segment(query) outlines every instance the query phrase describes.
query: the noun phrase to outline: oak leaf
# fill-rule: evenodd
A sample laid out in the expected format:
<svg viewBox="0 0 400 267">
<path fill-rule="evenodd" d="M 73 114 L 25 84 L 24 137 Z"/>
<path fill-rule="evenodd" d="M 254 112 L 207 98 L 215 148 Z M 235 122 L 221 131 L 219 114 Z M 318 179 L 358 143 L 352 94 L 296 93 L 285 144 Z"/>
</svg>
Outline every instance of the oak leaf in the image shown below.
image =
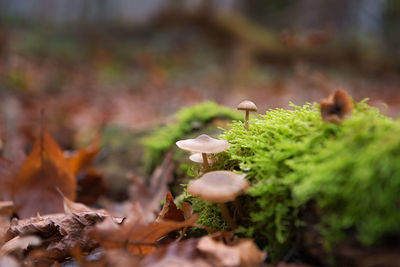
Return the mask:
<svg viewBox="0 0 400 267">
<path fill-rule="evenodd" d="M 19 172 L 13 188 L 13 195 L 14 201 L 18 209 L 18 213 L 20 217 L 25 218 L 34 216 L 38 213 L 43 214 L 57 213 L 63 211 L 63 201 L 55 189 L 57 187 L 62 191 L 65 196 L 72 200 L 76 198 L 76 180 L 73 172 L 69 164 L 60 148 L 48 133 L 44 131 L 40 137 L 36 141 L 31 152 L 23 164 Z"/>
</svg>

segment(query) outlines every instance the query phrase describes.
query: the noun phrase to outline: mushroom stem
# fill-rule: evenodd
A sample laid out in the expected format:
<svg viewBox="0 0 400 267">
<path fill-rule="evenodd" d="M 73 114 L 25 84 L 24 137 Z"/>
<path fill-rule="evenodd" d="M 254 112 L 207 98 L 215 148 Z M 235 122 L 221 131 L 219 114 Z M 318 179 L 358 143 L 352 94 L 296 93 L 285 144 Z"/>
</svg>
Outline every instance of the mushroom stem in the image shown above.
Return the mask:
<svg viewBox="0 0 400 267">
<path fill-rule="evenodd" d="M 248 126 L 249 114 L 249 110 L 246 110 L 245 119 L 245 128 L 248 132 Z"/>
<path fill-rule="evenodd" d="M 239 200 L 238 199 L 237 197 L 234 202 L 235 206 L 237 211 L 240 216 L 243 216 L 243 209 L 241 204 Z"/>
<path fill-rule="evenodd" d="M 204 169 L 208 171 L 209 169 L 209 165 L 207 155 L 206 153 L 202 153 L 203 163 Z"/>
<path fill-rule="evenodd" d="M 226 222 L 231 230 L 235 230 L 236 228 L 236 224 L 230 215 L 225 203 L 219 203 L 219 204 L 221 211 L 222 214 Z"/>
</svg>

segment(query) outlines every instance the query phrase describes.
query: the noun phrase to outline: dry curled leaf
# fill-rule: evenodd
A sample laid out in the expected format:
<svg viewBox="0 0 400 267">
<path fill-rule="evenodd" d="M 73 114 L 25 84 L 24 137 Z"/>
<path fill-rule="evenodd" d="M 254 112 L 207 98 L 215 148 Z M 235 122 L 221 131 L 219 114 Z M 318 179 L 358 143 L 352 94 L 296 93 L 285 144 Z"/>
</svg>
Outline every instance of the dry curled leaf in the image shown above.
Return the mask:
<svg viewBox="0 0 400 267">
<path fill-rule="evenodd" d="M 205 236 L 200 239 L 197 248 L 202 252 L 208 256 L 213 263 L 213 266 L 220 266 L 233 267 L 238 266 L 243 267 L 260 266 L 266 257 L 266 253 L 259 250 L 252 240 L 248 239 L 240 239 L 236 241 L 234 245 L 228 246 L 221 242 L 216 242 L 213 238 L 209 236 Z"/>
<path fill-rule="evenodd" d="M 5 257 L 0 257 L 0 267 L 17 267 L 21 266 L 19 262 L 14 257 L 8 256 L 3 256 Z"/>
<path fill-rule="evenodd" d="M 178 208 L 174 202 L 173 196 L 169 191 L 166 196 L 165 202 L 163 207 L 156 221 L 157 222 L 161 220 L 181 221 L 185 221 L 184 212 L 180 209 Z"/>
<path fill-rule="evenodd" d="M 31 235 L 32 236 L 25 236 L 23 237 L 17 236 L 7 242 L 1 247 L 0 252 L 0 258 L 4 256 L 17 250 L 26 250 L 28 246 L 36 246 L 40 245 L 41 241 L 39 237 Z"/>
<path fill-rule="evenodd" d="M 146 224 L 144 221 L 142 213 L 138 210 L 138 206 L 136 205 L 133 210 L 131 215 L 119 226 L 114 223 L 109 219 L 98 225 L 91 231 L 91 237 L 98 241 L 105 249 L 124 248 L 134 254 L 144 256 L 154 251 L 156 243 L 159 239 L 171 232 L 186 227 L 192 226 L 197 220 L 198 216 L 194 215 L 190 218 L 182 222 L 168 221 L 160 220 L 162 221 Z"/>
<path fill-rule="evenodd" d="M 15 210 L 15 206 L 13 202 L 11 201 L 0 201 L 0 216 L 4 216 L 5 217 L 10 218 L 12 214 L 13 214 Z"/>
<path fill-rule="evenodd" d="M 64 211 L 66 214 L 78 216 L 82 216 L 85 214 L 96 217 L 97 216 L 104 217 L 111 217 L 112 220 L 116 223 L 121 223 L 125 219 L 122 217 L 113 217 L 110 213 L 105 210 L 102 209 L 98 210 L 94 210 L 85 205 L 84 204 L 71 201 L 62 194 L 62 192 L 59 192 L 60 194 L 63 198 L 63 203 Z"/>
<path fill-rule="evenodd" d="M 83 251 L 89 251 L 97 246 L 97 243 L 87 237 L 86 230 L 97 223 L 102 221 L 106 218 L 110 218 L 110 216 L 104 216 L 103 214 L 94 212 L 81 212 L 83 213 L 65 214 L 54 214 L 43 216 L 39 216 L 28 219 L 17 220 L 17 219 L 12 220 L 11 224 L 8 230 L 7 237 L 9 240 L 17 236 L 23 237 L 29 235 L 34 235 L 42 238 L 42 248 L 46 249 L 49 259 L 64 259 L 72 248 L 78 247 Z"/>
<path fill-rule="evenodd" d="M 208 262 L 207 260 L 197 248 L 198 239 L 191 239 L 181 242 L 174 242 L 166 246 L 161 247 L 143 259 L 140 266 L 143 267 L 163 267 L 167 266 L 194 267 L 213 267 L 212 263 Z"/>
<path fill-rule="evenodd" d="M 55 189 L 56 186 L 62 191 L 64 195 L 70 199 L 74 200 L 76 195 L 76 180 L 68 162 L 65 158 L 63 153 L 56 143 L 48 133 L 44 132 L 36 141 L 31 152 L 23 164 L 14 185 L 13 192 L 14 201 L 18 209 L 18 213 L 20 217 L 25 218 L 34 216 L 38 213 L 43 214 L 57 213 L 63 211 L 63 201 Z"/>
<path fill-rule="evenodd" d="M 77 200 L 82 203 L 89 205 L 93 205 L 98 199 L 102 195 L 106 193 L 107 189 L 103 176 L 92 166 L 93 162 L 100 151 L 99 144 L 100 139 L 100 135 L 96 135 L 91 145 L 86 148 L 83 148 L 75 152 L 70 153 L 66 152 L 64 153 L 66 156 L 70 165 L 72 172 L 76 175 L 78 186 L 77 196 Z"/>
<path fill-rule="evenodd" d="M 329 122 L 338 123 L 352 113 L 354 107 L 351 99 L 345 91 L 339 89 L 333 93 L 326 99 L 322 100 L 320 104 L 321 111 L 321 115 L 323 120 Z"/>
</svg>

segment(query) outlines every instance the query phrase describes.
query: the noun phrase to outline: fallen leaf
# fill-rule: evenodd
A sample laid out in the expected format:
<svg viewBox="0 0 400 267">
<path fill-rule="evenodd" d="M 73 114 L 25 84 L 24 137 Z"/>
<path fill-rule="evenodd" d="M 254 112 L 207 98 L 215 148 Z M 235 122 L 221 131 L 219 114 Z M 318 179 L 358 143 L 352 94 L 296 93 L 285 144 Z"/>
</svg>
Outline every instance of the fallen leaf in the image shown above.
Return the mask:
<svg viewBox="0 0 400 267">
<path fill-rule="evenodd" d="M 18 213 L 20 217 L 25 218 L 34 216 L 38 213 L 43 214 L 57 213 L 63 211 L 63 201 L 55 189 L 56 186 L 62 191 L 64 195 L 70 199 L 74 200 L 76 195 L 76 180 L 74 174 L 71 170 L 70 165 L 65 158 L 63 153 L 51 136 L 46 132 L 44 132 L 36 141 L 31 152 L 23 164 L 14 185 L 13 194 L 14 201 L 18 209 Z"/>
<path fill-rule="evenodd" d="M 17 236 L 7 242 L 1 247 L 0 252 L 0 258 L 14 251 L 19 250 L 26 250 L 28 246 L 37 246 L 41 244 L 41 241 L 39 237 L 31 235 L 32 236 L 25 236 L 23 237 Z"/>
<path fill-rule="evenodd" d="M 193 207 L 187 202 L 182 202 L 181 207 L 182 212 L 183 210 L 184 218 L 185 220 L 189 218 L 193 215 Z"/>
<path fill-rule="evenodd" d="M 0 246 L 2 246 L 5 241 L 6 237 L 6 234 L 8 229 L 10 225 L 10 221 L 2 216 L 0 216 Z"/>
<path fill-rule="evenodd" d="M 19 262 L 13 257 L 9 256 L 5 256 L 0 258 L 0 267 L 17 267 L 21 266 Z"/>
<path fill-rule="evenodd" d="M 173 176 L 175 165 L 172 152 L 170 150 L 166 155 L 161 165 L 157 167 L 149 179 L 150 183 L 148 187 L 144 184 L 143 179 L 132 179 L 132 184 L 128 190 L 130 198 L 132 202 L 139 202 L 143 208 L 145 212 L 145 217 L 148 221 L 152 221 L 156 218 L 156 214 L 158 214 L 160 203 L 168 191 L 168 184 L 173 181 L 174 177 Z"/>
<path fill-rule="evenodd" d="M 124 248 L 136 255 L 144 256 L 155 250 L 155 246 L 157 241 L 169 233 L 185 227 L 192 226 L 196 221 L 198 217 L 196 214 L 190 218 L 182 222 L 168 221 L 163 220 L 149 224 L 145 224 L 143 217 L 138 210 L 138 205 L 136 205 L 130 216 L 119 226 L 114 223 L 109 219 L 98 225 L 91 231 L 91 237 L 98 241 L 105 249 Z"/>
<path fill-rule="evenodd" d="M 211 258 L 210 260 L 213 261 L 213 266 L 222 266 L 231 267 L 238 266 L 243 267 L 260 266 L 266 257 L 266 253 L 259 250 L 258 248 L 251 239 L 238 239 L 234 245 L 228 246 L 221 242 L 216 241 L 210 236 L 206 236 L 201 238 L 198 244 L 197 248 Z"/>
<path fill-rule="evenodd" d="M 165 202 L 163 207 L 159 215 L 156 220 L 156 222 L 163 220 L 178 221 L 183 221 L 185 220 L 184 213 L 181 209 L 178 208 L 174 202 L 173 196 L 169 191 L 166 196 Z"/>
<path fill-rule="evenodd" d="M 5 217 L 10 218 L 12 214 L 13 214 L 15 210 L 15 206 L 13 202 L 11 201 L 0 201 L 0 216 L 4 216 Z"/>
<path fill-rule="evenodd" d="M 77 247 L 84 252 L 90 251 L 99 245 L 95 241 L 91 240 L 86 234 L 87 229 L 107 218 L 111 216 L 105 216 L 100 213 L 92 212 L 81 212 L 83 213 L 65 214 L 54 214 L 34 217 L 29 219 L 25 219 L 17 220 L 15 217 L 12 221 L 7 233 L 7 241 L 17 236 L 23 237 L 24 236 L 34 235 L 42 238 L 42 248 L 46 249 L 49 259 L 56 259 L 61 260 L 68 256 L 71 249 Z"/>
<path fill-rule="evenodd" d="M 100 136 L 98 135 L 97 135 L 92 143 L 89 147 L 80 149 L 68 157 L 68 161 L 71 167 L 72 172 L 76 175 L 77 175 L 86 168 L 90 166 L 94 159 L 98 154 L 100 150 L 99 147 Z"/>
<path fill-rule="evenodd" d="M 194 267 L 210 267 L 215 266 L 209 262 L 197 248 L 198 243 L 199 239 L 191 239 L 181 242 L 175 242 L 168 244 L 170 245 L 160 247 L 154 252 L 144 258 L 141 262 L 141 267 L 163 267 L 167 266 Z"/>
<path fill-rule="evenodd" d="M 112 220 L 116 223 L 121 223 L 125 219 L 122 217 L 115 217 L 105 210 L 102 209 L 98 210 L 94 210 L 85 205 L 81 203 L 74 202 L 65 197 L 62 193 L 62 192 L 58 191 L 63 198 L 63 202 L 64 212 L 67 214 L 71 215 L 82 216 L 86 213 L 90 216 L 91 215 L 95 217 L 97 216 L 104 217 L 111 217 Z"/>
<path fill-rule="evenodd" d="M 107 191 L 107 187 L 105 183 L 103 175 L 98 172 L 94 167 L 90 167 L 82 173 L 81 171 L 82 177 L 79 174 L 77 178 L 78 182 L 78 192 L 77 201 L 88 205 L 92 205 L 96 203 L 100 196 L 104 195 Z"/>
<path fill-rule="evenodd" d="M 345 91 L 339 89 L 333 93 L 326 99 L 322 100 L 320 104 L 321 112 L 322 119 L 327 122 L 338 123 L 352 113 L 354 107 L 351 99 Z"/>
</svg>

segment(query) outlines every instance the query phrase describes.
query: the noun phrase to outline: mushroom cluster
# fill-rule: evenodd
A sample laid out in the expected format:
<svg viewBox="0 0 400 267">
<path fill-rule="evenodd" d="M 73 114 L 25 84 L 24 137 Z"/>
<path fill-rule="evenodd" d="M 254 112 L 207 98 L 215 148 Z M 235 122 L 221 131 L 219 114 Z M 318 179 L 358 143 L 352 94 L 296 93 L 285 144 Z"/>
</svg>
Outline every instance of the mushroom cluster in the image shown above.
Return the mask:
<svg viewBox="0 0 400 267">
<path fill-rule="evenodd" d="M 205 201 L 219 204 L 223 216 L 227 224 L 232 231 L 236 228 L 236 224 L 230 215 L 229 211 L 225 203 L 235 200 L 237 196 L 243 194 L 247 189 L 249 184 L 244 175 L 240 175 L 230 171 L 221 170 L 206 173 L 201 177 L 191 182 L 188 187 L 187 190 L 190 195 L 198 197 Z M 205 134 L 202 134 L 196 138 L 177 141 L 176 145 L 181 149 L 191 152 L 190 160 L 199 163 L 203 163 L 204 171 L 209 171 L 210 167 L 209 164 L 213 162 L 209 158 L 211 154 L 213 154 L 222 152 L 230 148 L 230 144 L 225 140 L 219 140 L 211 137 Z M 251 101 L 245 100 L 238 105 L 237 110 L 245 110 L 245 129 L 248 130 L 249 111 L 257 111 L 257 106 Z"/>
<path fill-rule="evenodd" d="M 189 151 L 193 153 L 190 159 L 195 162 L 199 162 L 200 156 L 195 154 L 197 153 L 201 154 L 204 168 L 207 172 L 209 169 L 209 164 L 208 155 L 210 154 L 219 153 L 229 149 L 230 145 L 226 140 L 219 140 L 211 137 L 205 134 L 203 134 L 194 139 L 189 139 L 177 141 L 176 144 L 178 147 L 184 150 Z"/>
</svg>

